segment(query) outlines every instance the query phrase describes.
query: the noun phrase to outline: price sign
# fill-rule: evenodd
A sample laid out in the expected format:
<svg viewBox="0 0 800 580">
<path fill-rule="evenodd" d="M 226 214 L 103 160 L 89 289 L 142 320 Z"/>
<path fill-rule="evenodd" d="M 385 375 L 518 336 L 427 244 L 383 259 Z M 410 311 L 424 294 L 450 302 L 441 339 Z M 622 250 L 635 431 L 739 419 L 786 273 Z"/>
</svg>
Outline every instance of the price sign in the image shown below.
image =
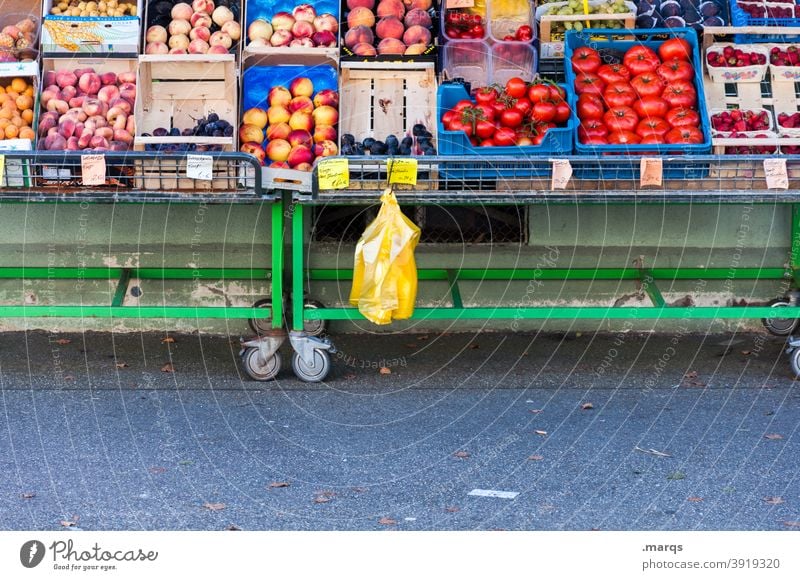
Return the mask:
<svg viewBox="0 0 800 580">
<path fill-rule="evenodd" d="M 208 155 L 199 155 L 189 154 L 187 156 L 186 175 L 188 178 L 211 181 L 213 177 L 213 157 Z"/>
<path fill-rule="evenodd" d="M 662 186 L 663 170 L 663 163 L 661 158 L 647 158 L 643 157 L 640 161 L 640 186 Z"/>
<path fill-rule="evenodd" d="M 318 184 L 320 190 L 345 189 L 349 187 L 349 163 L 347 158 L 335 158 L 321 160 L 317 166 Z"/>
<path fill-rule="evenodd" d="M 81 158 L 81 176 L 83 185 L 87 186 L 102 185 L 106 182 L 106 164 L 104 155 L 100 154 L 94 154 L 92 155 L 83 155 Z"/>
<path fill-rule="evenodd" d="M 789 182 L 786 162 L 786 158 L 773 158 L 764 160 L 764 168 L 767 186 L 768 189 L 788 189 Z"/>
<path fill-rule="evenodd" d="M 469 8 L 474 7 L 474 0 L 446 0 L 446 8 L 450 9 L 465 8 Z"/>
<path fill-rule="evenodd" d="M 387 165 L 387 169 L 390 184 L 401 184 L 416 185 L 417 181 L 417 174 L 418 164 L 417 159 L 409 158 L 407 159 L 390 159 Z"/>
<path fill-rule="evenodd" d="M 5 157 L 4 155 L 0 155 L 0 183 L 2 183 L 4 178 L 5 172 Z"/>
<path fill-rule="evenodd" d="M 573 172 L 570 161 L 566 159 L 551 159 L 552 167 L 551 190 L 562 189 L 566 189 Z"/>
</svg>

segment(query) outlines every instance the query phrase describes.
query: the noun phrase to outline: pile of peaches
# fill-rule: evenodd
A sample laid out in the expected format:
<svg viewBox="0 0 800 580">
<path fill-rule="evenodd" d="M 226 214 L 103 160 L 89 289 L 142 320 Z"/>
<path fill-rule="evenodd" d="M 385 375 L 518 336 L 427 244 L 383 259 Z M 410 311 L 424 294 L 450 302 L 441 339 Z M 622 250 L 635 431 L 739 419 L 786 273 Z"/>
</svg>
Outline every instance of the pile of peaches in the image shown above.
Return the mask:
<svg viewBox="0 0 800 580">
<path fill-rule="evenodd" d="M 346 16 L 347 30 L 344 36 L 344 45 L 358 56 L 393 55 L 417 55 L 425 53 L 433 39 L 433 23 L 430 11 L 433 0 L 379 0 L 376 7 L 375 0 L 347 0 L 348 11 Z"/>
<path fill-rule="evenodd" d="M 175 4 L 170 11 L 171 20 L 166 27 L 157 24 L 149 26 L 145 34 L 145 54 L 227 54 L 240 38 L 241 28 L 230 8 L 223 6 L 215 6 L 214 0 L 194 0 L 191 5 L 184 2 Z"/>
</svg>

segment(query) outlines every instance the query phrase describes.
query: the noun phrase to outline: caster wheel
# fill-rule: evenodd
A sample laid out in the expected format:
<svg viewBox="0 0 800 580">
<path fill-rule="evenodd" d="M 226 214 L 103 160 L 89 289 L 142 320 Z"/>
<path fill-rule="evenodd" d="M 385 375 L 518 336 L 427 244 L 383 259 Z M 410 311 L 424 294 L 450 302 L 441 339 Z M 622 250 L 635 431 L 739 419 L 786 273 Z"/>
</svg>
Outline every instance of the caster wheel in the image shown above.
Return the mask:
<svg viewBox="0 0 800 580">
<path fill-rule="evenodd" d="M 263 360 L 258 348 L 248 348 L 242 356 L 242 361 L 244 369 L 247 375 L 254 380 L 259 381 L 267 381 L 275 378 L 281 370 L 281 357 L 278 351 L 266 361 Z"/>
<path fill-rule="evenodd" d="M 778 336 L 789 336 L 797 328 L 799 320 L 795 318 L 763 318 L 762 323 L 766 330 L 772 334 Z M 769 302 L 767 306 L 782 306 L 786 307 L 791 306 L 791 303 L 784 299 L 777 299 Z"/>
<path fill-rule="evenodd" d="M 248 324 L 253 332 L 260 336 L 272 330 L 272 318 L 271 317 L 260 319 L 249 319 Z M 255 302 L 253 307 L 257 308 L 264 307 L 268 308 L 272 306 L 272 298 L 265 298 Z"/>
<path fill-rule="evenodd" d="M 308 366 L 301 358 L 298 353 L 294 353 L 292 360 L 292 367 L 294 372 L 299 379 L 305 382 L 310 382 L 314 383 L 323 381 L 329 373 L 331 368 L 331 361 L 328 351 L 316 349 L 314 352 L 314 367 Z"/>
<path fill-rule="evenodd" d="M 800 349 L 795 349 L 790 355 L 790 364 L 792 371 L 796 377 L 800 378 Z"/>
<path fill-rule="evenodd" d="M 304 322 L 303 328 L 305 332 L 311 336 L 319 337 L 325 334 L 327 327 L 327 322 L 323 320 L 309 320 Z M 309 309 L 324 308 L 324 305 L 320 302 L 313 300 L 307 300 L 304 301 L 304 309 Z"/>
</svg>

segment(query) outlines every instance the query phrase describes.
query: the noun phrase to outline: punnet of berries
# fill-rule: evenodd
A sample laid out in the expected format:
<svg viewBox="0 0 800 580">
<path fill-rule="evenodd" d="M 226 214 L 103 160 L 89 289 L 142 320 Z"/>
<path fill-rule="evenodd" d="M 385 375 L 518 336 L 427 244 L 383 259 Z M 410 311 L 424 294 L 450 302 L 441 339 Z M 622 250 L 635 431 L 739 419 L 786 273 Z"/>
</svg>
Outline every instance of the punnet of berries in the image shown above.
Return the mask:
<svg viewBox="0 0 800 580">
<path fill-rule="evenodd" d="M 709 69 L 709 74 L 714 82 L 760 82 L 764 77 L 768 64 L 769 49 L 765 46 L 747 45 L 722 44 L 709 47 L 706 53 L 706 58 Z"/>
<path fill-rule="evenodd" d="M 770 61 L 769 59 L 770 65 L 790 67 L 800 66 L 800 48 L 797 46 L 792 45 L 788 46 L 773 46 L 770 50 Z"/>
<path fill-rule="evenodd" d="M 741 132 L 749 132 L 772 131 L 772 118 L 769 111 L 763 109 L 757 110 L 748 110 L 732 109 L 718 112 L 712 112 L 711 121 L 712 127 L 714 131 L 722 133 Z"/>
</svg>

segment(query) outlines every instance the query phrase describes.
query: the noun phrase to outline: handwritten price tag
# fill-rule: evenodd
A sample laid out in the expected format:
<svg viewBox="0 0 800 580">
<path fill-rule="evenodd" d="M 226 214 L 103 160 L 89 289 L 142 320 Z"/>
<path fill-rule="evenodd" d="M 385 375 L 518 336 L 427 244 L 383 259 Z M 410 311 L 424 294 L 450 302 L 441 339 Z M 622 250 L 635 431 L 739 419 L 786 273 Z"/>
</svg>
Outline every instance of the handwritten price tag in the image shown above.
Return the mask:
<svg viewBox="0 0 800 580">
<path fill-rule="evenodd" d="M 187 157 L 186 174 L 187 178 L 211 181 L 213 177 L 213 157 L 208 155 L 197 155 L 189 154 Z"/>
<path fill-rule="evenodd" d="M 573 172 L 570 161 L 565 159 L 552 159 L 552 167 L 551 190 L 562 189 L 566 189 Z"/>
<path fill-rule="evenodd" d="M 327 159 L 320 161 L 317 167 L 318 181 L 319 190 L 345 189 L 349 187 L 349 163 L 347 158 L 335 158 L 333 159 Z"/>
<path fill-rule="evenodd" d="M 81 162 L 82 183 L 86 186 L 103 185 L 106 180 L 106 164 L 104 155 L 100 154 L 82 155 Z"/>
<path fill-rule="evenodd" d="M 640 186 L 661 186 L 663 177 L 663 163 L 661 158 L 647 158 L 643 157 L 640 161 Z"/>
<path fill-rule="evenodd" d="M 789 184 L 786 159 L 781 158 L 764 159 L 764 167 L 767 189 L 788 189 Z"/>
<path fill-rule="evenodd" d="M 410 158 L 408 159 L 391 159 L 388 161 L 387 170 L 389 177 L 389 183 L 394 184 L 401 184 L 416 185 L 417 181 L 417 175 L 418 163 L 416 159 Z"/>
<path fill-rule="evenodd" d="M 446 0 L 446 6 L 448 9 L 465 8 L 470 8 L 474 6 L 474 0 Z"/>
</svg>

